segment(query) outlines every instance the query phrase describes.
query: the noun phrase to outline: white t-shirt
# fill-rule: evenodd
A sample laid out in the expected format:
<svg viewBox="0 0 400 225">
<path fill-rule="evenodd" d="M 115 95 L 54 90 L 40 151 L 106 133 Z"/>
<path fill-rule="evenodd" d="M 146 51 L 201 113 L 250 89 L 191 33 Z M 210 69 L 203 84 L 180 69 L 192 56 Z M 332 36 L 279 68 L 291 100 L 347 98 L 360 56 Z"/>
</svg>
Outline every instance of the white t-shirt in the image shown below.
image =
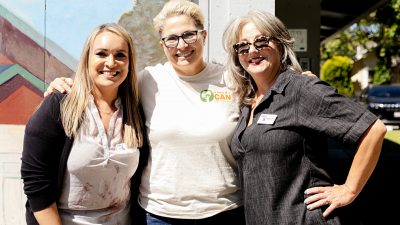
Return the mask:
<svg viewBox="0 0 400 225">
<path fill-rule="evenodd" d="M 225 67 L 215 64 L 208 64 L 204 70 L 195 76 L 181 76 L 176 73 L 171 64 L 167 62 L 163 65 L 159 64 L 153 67 L 148 67 L 139 74 L 139 87 L 146 120 L 145 124 L 148 131 L 151 148 L 149 162 L 143 173 L 140 189 L 139 203 L 147 212 L 166 217 L 188 219 L 197 219 L 209 217 L 226 210 L 233 209 L 242 205 L 242 201 L 238 178 L 236 172 L 236 163 L 228 146 L 239 116 L 237 100 L 226 86 Z"/>
<path fill-rule="evenodd" d="M 138 165 L 139 155 L 139 150 L 135 148 L 128 148 L 123 144 L 122 127 L 123 114 L 119 98 L 115 104 L 118 109 L 112 116 L 107 133 L 106 132 L 95 104 L 92 96 L 89 96 L 88 106 L 85 111 L 86 119 L 81 125 L 75 138 L 67 163 L 64 179 L 63 187 L 58 205 L 60 215 L 63 225 L 92 224 L 114 225 L 117 224 L 126 225 L 130 224 L 130 190 L 131 178 L 136 170 Z"/>
</svg>

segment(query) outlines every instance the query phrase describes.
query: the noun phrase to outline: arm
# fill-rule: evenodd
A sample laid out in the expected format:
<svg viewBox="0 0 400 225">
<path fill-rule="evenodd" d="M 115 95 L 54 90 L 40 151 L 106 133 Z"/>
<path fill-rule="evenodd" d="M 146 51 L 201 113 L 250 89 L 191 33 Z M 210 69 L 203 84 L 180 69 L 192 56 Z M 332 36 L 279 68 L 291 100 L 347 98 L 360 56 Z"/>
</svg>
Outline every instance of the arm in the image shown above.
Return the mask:
<svg viewBox="0 0 400 225">
<path fill-rule="evenodd" d="M 361 142 L 358 148 L 354 158 L 347 178 L 345 184 L 350 190 L 352 193 L 359 194 L 369 178 L 373 171 L 378 161 L 386 131 L 385 125 L 378 119 L 366 132 L 361 139 Z"/>
<path fill-rule="evenodd" d="M 52 95 L 44 99 L 44 100 L 36 112 L 34 112 L 26 126 L 25 131 L 22 155 L 21 171 L 21 175 L 24 185 L 24 191 L 28 198 L 27 210 L 34 212 L 34 216 L 38 212 L 45 210 L 44 212 L 48 212 L 49 208 L 54 205 L 58 197 L 59 192 L 57 183 L 58 177 L 59 160 L 65 140 L 65 134 L 59 119 L 59 113 L 60 101 L 62 97 L 60 93 L 56 95 Z M 38 214 L 43 216 L 43 213 Z"/>
<path fill-rule="evenodd" d="M 350 204 L 356 198 L 363 188 L 373 171 L 379 158 L 384 137 L 386 132 L 386 128 L 380 120 L 376 120 L 366 131 L 362 137 L 347 177 L 346 182 L 342 185 L 336 185 L 328 187 L 316 187 L 310 188 L 305 191 L 306 195 L 312 195 L 306 199 L 305 202 L 308 206 L 306 207 L 310 210 L 329 204 L 329 207 L 323 212 L 323 216 L 326 217 L 335 209 Z"/>
<path fill-rule="evenodd" d="M 56 203 L 51 204 L 49 207 L 39 211 L 33 213 L 37 221 L 40 225 L 62 225 L 61 221 L 57 208 Z"/>
<path fill-rule="evenodd" d="M 318 79 L 310 79 L 307 77 L 303 76 L 298 79 L 305 81 L 303 85 L 299 85 L 299 95 L 298 99 L 299 105 L 299 122 L 306 128 L 322 133 L 327 136 L 346 144 L 357 145 L 356 153 L 344 184 L 324 187 L 320 186 L 311 188 L 305 190 L 305 194 L 310 196 L 304 199 L 308 209 L 311 210 L 323 206 L 327 206 L 326 210 L 323 212 L 323 216 L 327 216 L 335 209 L 350 204 L 359 194 L 371 175 L 377 163 L 380 153 L 386 129 L 383 123 L 363 106 L 354 102 L 347 98 L 337 93 L 335 88 Z"/>
<path fill-rule="evenodd" d="M 44 91 L 44 97 L 45 97 L 52 93 L 56 90 L 60 92 L 61 93 L 70 92 L 73 82 L 74 81 L 70 78 L 61 77 L 56 79 L 50 83 L 46 91 L 45 93 Z"/>
</svg>

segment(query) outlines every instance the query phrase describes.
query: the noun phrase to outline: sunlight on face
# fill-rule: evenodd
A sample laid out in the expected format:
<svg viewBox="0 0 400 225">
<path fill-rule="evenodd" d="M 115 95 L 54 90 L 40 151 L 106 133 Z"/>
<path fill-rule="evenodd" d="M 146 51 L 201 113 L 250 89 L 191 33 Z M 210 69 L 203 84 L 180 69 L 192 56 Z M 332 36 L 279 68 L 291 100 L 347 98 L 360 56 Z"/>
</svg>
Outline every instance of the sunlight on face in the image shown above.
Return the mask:
<svg viewBox="0 0 400 225">
<path fill-rule="evenodd" d="M 122 37 L 112 32 L 106 31 L 97 35 L 93 42 L 89 55 L 89 68 L 90 74 L 94 82 L 95 86 L 99 89 L 118 89 L 119 85 L 125 80 L 129 71 L 129 48 L 127 43 Z"/>
<path fill-rule="evenodd" d="M 281 53 L 280 55 L 279 47 L 277 44 L 275 39 L 271 38 L 268 43 L 268 47 L 264 47 L 259 50 L 255 48 L 253 44 L 251 45 L 249 50 L 247 54 L 238 55 L 240 63 L 245 70 L 255 79 L 261 78 L 262 79 L 268 79 L 268 77 L 275 77 L 279 71 Z M 269 36 L 269 34 L 262 33 L 251 21 L 243 26 L 239 38 L 239 42 L 247 42 L 252 43 L 259 38 L 265 36 Z"/>
<path fill-rule="evenodd" d="M 168 48 L 164 45 L 163 41 L 159 41 L 164 50 L 164 52 L 167 58 L 177 72 L 183 75 L 194 75 L 200 72 L 205 66 L 203 59 L 203 47 L 205 40 L 206 36 L 206 32 L 204 31 L 202 32 L 198 32 L 197 37 L 197 41 L 191 44 L 188 44 L 183 41 L 182 38 L 179 38 L 179 42 L 177 47 L 173 48 Z M 193 31 L 198 30 L 190 17 L 183 15 L 175 16 L 166 19 L 164 25 L 164 29 L 162 33 L 162 37 L 165 37 L 169 35 L 175 35 L 179 36 L 183 33 L 189 31 Z"/>
</svg>

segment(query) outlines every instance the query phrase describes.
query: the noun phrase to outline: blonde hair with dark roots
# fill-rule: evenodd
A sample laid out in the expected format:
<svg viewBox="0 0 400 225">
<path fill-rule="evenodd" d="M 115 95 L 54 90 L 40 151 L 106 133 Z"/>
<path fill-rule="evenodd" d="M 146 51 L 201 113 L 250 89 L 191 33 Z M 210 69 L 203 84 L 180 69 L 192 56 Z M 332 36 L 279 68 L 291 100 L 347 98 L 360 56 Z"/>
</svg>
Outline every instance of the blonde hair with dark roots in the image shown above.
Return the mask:
<svg viewBox="0 0 400 225">
<path fill-rule="evenodd" d="M 160 12 L 153 20 L 153 24 L 156 31 L 160 34 L 162 34 L 165 21 L 167 19 L 174 16 L 185 15 L 192 18 L 194 25 L 199 29 L 204 29 L 204 17 L 199 6 L 192 2 L 185 0 L 171 0 L 165 4 Z"/>
<path fill-rule="evenodd" d="M 124 143 L 129 147 L 141 147 L 143 144 L 143 122 L 139 107 L 139 102 L 137 78 L 136 67 L 136 52 L 134 43 L 128 32 L 120 25 L 113 23 L 106 23 L 95 28 L 87 39 L 83 49 L 76 73 L 75 72 L 74 82 L 70 92 L 64 99 L 61 106 L 61 118 L 64 129 L 68 137 L 75 137 L 82 122 L 85 118 L 85 109 L 88 103 L 88 97 L 93 89 L 94 84 L 89 73 L 89 56 L 95 39 L 100 33 L 107 32 L 113 33 L 123 38 L 128 45 L 129 49 L 128 55 L 129 57 L 129 71 L 126 78 L 119 87 L 118 95 L 121 99 L 123 111 L 123 131 Z"/>
<path fill-rule="evenodd" d="M 290 35 L 287 28 L 285 26 L 277 17 L 265 11 L 259 10 L 252 10 L 245 15 L 237 18 L 231 21 L 226 28 L 223 35 L 223 45 L 228 54 L 227 61 L 227 67 L 228 73 L 233 79 L 232 89 L 238 95 L 240 103 L 243 103 L 249 105 L 253 102 L 255 92 L 257 88 L 251 76 L 244 70 L 239 61 L 237 53 L 233 48 L 233 45 L 239 42 L 240 34 L 243 27 L 248 23 L 253 23 L 261 33 L 274 38 L 280 47 L 281 55 L 281 61 L 280 70 L 281 72 L 287 69 L 291 69 L 298 72 L 303 72 L 298 62 L 295 54 L 293 48 L 294 39 Z"/>
</svg>

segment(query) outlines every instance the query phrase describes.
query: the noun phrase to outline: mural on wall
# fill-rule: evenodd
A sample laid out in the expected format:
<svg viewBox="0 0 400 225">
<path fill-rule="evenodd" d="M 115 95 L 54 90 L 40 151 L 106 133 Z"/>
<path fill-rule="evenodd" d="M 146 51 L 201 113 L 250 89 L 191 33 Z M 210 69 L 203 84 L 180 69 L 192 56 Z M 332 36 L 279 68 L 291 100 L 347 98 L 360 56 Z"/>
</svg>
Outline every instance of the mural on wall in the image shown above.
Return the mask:
<svg viewBox="0 0 400 225">
<path fill-rule="evenodd" d="M 85 0 L 0 0 L 0 147 L 0 190 L 0 224 L 25 225 L 25 209 L 24 204 L 26 200 L 22 187 L 22 181 L 20 177 L 21 155 L 25 124 L 43 99 L 43 92 L 47 87 L 46 85 L 57 77 L 62 76 L 72 77 L 83 47 L 85 40 L 94 27 L 100 24 L 108 22 L 117 22 L 129 30 L 137 46 L 137 55 L 138 71 L 148 65 L 165 61 L 158 35 L 152 28 L 152 19 L 159 11 L 165 0 L 145 0 L 141 1 L 123 0 Z"/>
<path fill-rule="evenodd" d="M 24 125 L 43 98 L 43 91 L 47 88 L 47 84 L 56 78 L 62 76 L 72 77 L 85 40 L 88 35 L 94 27 L 102 23 L 111 22 L 117 22 L 126 28 L 133 35 L 137 48 L 137 65 L 138 71 L 149 65 L 166 61 L 159 43 L 159 38 L 152 25 L 152 19 L 159 11 L 166 0 L 150 0 L 144 1 L 120 0 L 117 5 L 114 0 L 88 1 L 72 0 L 68 1 L 58 0 L 0 0 L 0 124 L 17 124 Z"/>
<path fill-rule="evenodd" d="M 125 13 L 121 16 L 118 22 L 130 32 L 136 43 L 137 49 L 137 58 L 138 72 L 146 66 L 153 65 L 158 63 L 165 62 L 166 58 L 164 54 L 160 45 L 159 38 L 159 34 L 154 30 L 152 21 L 154 17 L 158 14 L 166 0 L 137 0 L 132 10 Z"/>
</svg>

